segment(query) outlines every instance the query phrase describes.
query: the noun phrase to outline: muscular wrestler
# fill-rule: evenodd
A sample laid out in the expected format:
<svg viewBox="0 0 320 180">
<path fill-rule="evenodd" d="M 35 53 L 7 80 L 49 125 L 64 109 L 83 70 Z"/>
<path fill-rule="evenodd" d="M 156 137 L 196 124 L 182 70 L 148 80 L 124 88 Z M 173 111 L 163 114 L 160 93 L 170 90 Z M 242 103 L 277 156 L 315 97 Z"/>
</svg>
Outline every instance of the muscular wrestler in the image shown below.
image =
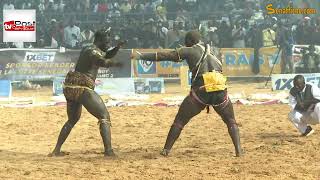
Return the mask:
<svg viewBox="0 0 320 180">
<path fill-rule="evenodd" d="M 184 100 L 181 105 L 169 132 L 163 149 L 160 154 L 167 157 L 173 145 L 179 136 L 183 128 L 190 120 L 193 117 L 200 113 L 206 107 L 213 106 L 214 110 L 219 114 L 226 125 L 227 125 L 229 134 L 234 144 L 236 156 L 242 156 L 242 150 L 240 144 L 239 130 L 234 115 L 233 106 L 227 94 L 227 90 L 225 84 L 205 84 L 203 76 L 208 72 L 212 72 L 213 76 L 220 76 L 220 80 L 213 80 L 216 81 L 221 81 L 221 76 L 224 78 L 222 74 L 222 64 L 216 57 L 210 53 L 210 48 L 207 44 L 206 48 L 200 44 L 200 34 L 196 31 L 189 31 L 185 37 L 185 45 L 187 46 L 170 52 L 162 52 L 141 54 L 136 58 L 149 61 L 168 61 L 181 62 L 182 60 L 186 60 L 190 70 L 192 73 L 192 84 L 190 93 Z M 215 85 L 212 91 L 205 87 Z"/>
<path fill-rule="evenodd" d="M 63 126 L 59 135 L 57 143 L 53 151 L 49 156 L 60 156 L 65 154 L 61 151 L 61 147 L 67 138 L 71 130 L 81 117 L 82 105 L 87 109 L 87 111 L 98 119 L 100 130 L 104 146 L 104 156 L 114 156 L 114 154 L 111 143 L 111 133 L 110 129 L 111 123 L 109 114 L 103 101 L 99 95 L 94 91 L 95 81 L 99 67 L 121 67 L 121 63 L 110 60 L 110 58 L 114 57 L 124 42 L 120 42 L 116 47 L 108 51 L 108 46 L 110 42 L 110 29 L 103 29 L 96 32 L 93 45 L 83 48 L 81 52 L 74 72 L 70 71 L 67 75 L 64 84 L 63 92 L 67 101 L 67 110 L 68 120 Z"/>
</svg>

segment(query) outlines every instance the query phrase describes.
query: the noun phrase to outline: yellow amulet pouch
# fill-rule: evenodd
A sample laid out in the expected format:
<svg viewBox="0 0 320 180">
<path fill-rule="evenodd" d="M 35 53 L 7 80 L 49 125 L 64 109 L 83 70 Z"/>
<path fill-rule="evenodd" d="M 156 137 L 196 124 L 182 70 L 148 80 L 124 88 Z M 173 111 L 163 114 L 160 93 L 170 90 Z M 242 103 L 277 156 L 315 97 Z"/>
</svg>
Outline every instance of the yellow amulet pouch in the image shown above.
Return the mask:
<svg viewBox="0 0 320 180">
<path fill-rule="evenodd" d="M 218 72 L 207 72 L 202 75 L 204 82 L 204 87 L 206 91 L 207 92 L 211 92 L 224 90 L 227 86 L 226 85 L 227 78 L 222 74 Z"/>
</svg>

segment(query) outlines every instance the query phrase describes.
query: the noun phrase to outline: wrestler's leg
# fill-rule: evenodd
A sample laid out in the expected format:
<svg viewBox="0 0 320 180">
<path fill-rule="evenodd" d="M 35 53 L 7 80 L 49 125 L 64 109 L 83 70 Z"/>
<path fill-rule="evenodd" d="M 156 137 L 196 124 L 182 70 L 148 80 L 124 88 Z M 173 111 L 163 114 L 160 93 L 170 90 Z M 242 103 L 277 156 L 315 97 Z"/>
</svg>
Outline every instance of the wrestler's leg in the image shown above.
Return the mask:
<svg viewBox="0 0 320 180">
<path fill-rule="evenodd" d="M 99 95 L 94 91 L 90 90 L 85 90 L 80 100 L 83 105 L 87 110 L 89 112 L 98 119 L 99 123 L 100 134 L 102 138 L 104 146 L 104 152 L 105 156 L 113 156 L 115 155 L 112 148 L 111 139 L 111 131 L 110 127 L 111 125 L 109 112 L 108 112 L 106 107 L 103 101 Z"/>
<path fill-rule="evenodd" d="M 205 107 L 206 106 L 202 105 L 195 101 L 189 96 L 187 96 L 182 103 L 177 114 L 168 134 L 164 148 L 161 153 L 161 155 L 166 156 L 168 155 L 173 145 L 180 135 L 183 128 L 190 120 L 193 117 L 201 112 Z"/>
<path fill-rule="evenodd" d="M 60 132 L 57 143 L 54 150 L 53 151 L 50 155 L 52 156 L 56 156 L 63 155 L 61 152 L 61 147 L 67 138 L 71 131 L 73 127 L 78 121 L 80 119 L 82 107 L 80 103 L 71 101 L 67 101 L 67 109 L 68 121 L 65 123 Z"/>
<path fill-rule="evenodd" d="M 227 125 L 229 134 L 231 138 L 235 148 L 236 156 L 240 156 L 242 155 L 242 151 L 240 143 L 240 138 L 238 126 L 235 119 L 234 114 L 233 106 L 230 100 L 228 100 L 227 104 L 223 106 L 215 106 L 213 107 L 218 114 L 219 114 L 226 125 Z"/>
</svg>

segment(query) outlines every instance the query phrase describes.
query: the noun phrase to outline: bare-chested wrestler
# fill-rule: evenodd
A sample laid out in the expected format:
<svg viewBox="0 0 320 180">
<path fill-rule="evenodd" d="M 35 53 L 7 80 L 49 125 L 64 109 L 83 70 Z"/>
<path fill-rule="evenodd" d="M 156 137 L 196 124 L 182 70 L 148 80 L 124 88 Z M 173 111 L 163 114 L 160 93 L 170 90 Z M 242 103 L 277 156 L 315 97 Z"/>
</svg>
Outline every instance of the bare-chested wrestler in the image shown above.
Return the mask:
<svg viewBox="0 0 320 180">
<path fill-rule="evenodd" d="M 76 65 L 75 71 L 70 71 L 67 75 L 64 84 L 63 92 L 67 101 L 67 110 L 68 120 L 63 126 L 59 135 L 57 143 L 53 151 L 49 156 L 61 156 L 66 153 L 61 152 L 61 147 L 67 138 L 71 130 L 81 117 L 82 105 L 87 109 L 87 111 L 97 118 L 100 128 L 100 134 L 101 134 L 104 146 L 104 156 L 115 156 L 112 148 L 111 139 L 111 133 L 110 129 L 111 123 L 109 114 L 101 97 L 94 91 L 95 83 L 99 67 L 121 67 L 121 63 L 109 59 L 114 57 L 124 42 L 117 43 L 117 46 L 110 50 L 108 50 L 110 42 L 110 28 L 108 29 L 102 29 L 96 32 L 93 45 L 85 47 L 81 50 L 80 56 Z"/>
<path fill-rule="evenodd" d="M 243 153 L 240 144 L 240 139 L 238 127 L 234 115 L 233 106 L 227 94 L 226 79 L 222 74 L 222 65 L 220 60 L 219 60 L 212 54 L 208 45 L 204 46 L 200 44 L 200 34 L 196 31 L 189 31 L 185 37 L 185 45 L 187 46 L 168 52 L 146 53 L 143 54 L 139 53 L 136 59 L 140 59 L 150 61 L 170 61 L 179 62 L 186 60 L 190 70 L 192 73 L 192 84 L 190 93 L 184 100 L 181 105 L 169 132 L 163 149 L 160 154 L 167 157 L 173 145 L 179 136 L 183 128 L 190 120 L 190 119 L 198 114 L 207 107 L 213 106 L 214 110 L 219 114 L 226 125 L 227 125 L 229 134 L 230 135 L 235 148 L 235 152 L 236 156 L 241 156 Z"/>
</svg>

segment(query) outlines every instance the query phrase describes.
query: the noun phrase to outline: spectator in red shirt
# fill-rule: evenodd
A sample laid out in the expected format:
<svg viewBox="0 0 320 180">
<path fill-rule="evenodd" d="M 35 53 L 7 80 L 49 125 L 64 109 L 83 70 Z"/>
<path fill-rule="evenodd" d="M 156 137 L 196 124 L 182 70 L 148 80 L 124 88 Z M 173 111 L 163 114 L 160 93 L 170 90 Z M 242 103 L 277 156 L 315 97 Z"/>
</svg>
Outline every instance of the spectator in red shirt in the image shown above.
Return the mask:
<svg viewBox="0 0 320 180">
<path fill-rule="evenodd" d="M 97 12 L 100 13 L 106 13 L 108 9 L 108 8 L 107 4 L 105 0 L 100 0 L 98 4 L 98 7 Z"/>
</svg>

